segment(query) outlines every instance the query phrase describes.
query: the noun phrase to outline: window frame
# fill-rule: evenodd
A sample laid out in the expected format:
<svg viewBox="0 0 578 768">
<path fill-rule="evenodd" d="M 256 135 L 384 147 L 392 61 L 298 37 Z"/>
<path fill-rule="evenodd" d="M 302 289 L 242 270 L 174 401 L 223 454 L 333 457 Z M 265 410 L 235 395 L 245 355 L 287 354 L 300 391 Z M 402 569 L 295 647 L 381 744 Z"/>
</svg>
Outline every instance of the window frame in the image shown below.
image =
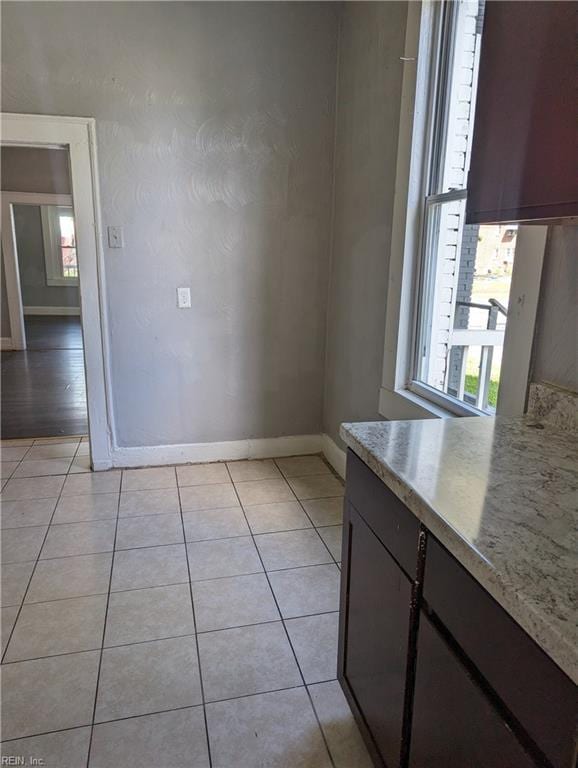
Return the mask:
<svg viewBox="0 0 578 768">
<path fill-rule="evenodd" d="M 440 194 L 432 192 L 432 160 L 435 147 L 436 123 L 440 120 L 435 108 L 438 79 L 440 75 L 439 57 L 446 4 L 434 0 L 409 3 L 404 53 L 401 59 L 404 69 L 403 73 L 387 301 L 382 383 L 379 393 L 379 413 L 387 419 L 444 418 L 459 416 L 488 416 L 484 412 L 430 386 L 415 380 L 416 342 L 427 205 L 450 199 L 452 195 L 466 195 L 465 189 Z M 511 311 L 505 334 L 497 415 L 521 415 L 525 410 L 534 329 L 547 227 L 538 225 L 519 225 L 510 296 Z"/>
<path fill-rule="evenodd" d="M 70 205 L 40 205 L 42 226 L 46 282 L 47 286 L 79 286 L 79 275 L 74 277 L 64 276 L 63 271 L 62 255 L 60 243 L 60 234 L 57 219 L 62 209 L 69 208 L 74 216 L 72 201 Z"/>
</svg>

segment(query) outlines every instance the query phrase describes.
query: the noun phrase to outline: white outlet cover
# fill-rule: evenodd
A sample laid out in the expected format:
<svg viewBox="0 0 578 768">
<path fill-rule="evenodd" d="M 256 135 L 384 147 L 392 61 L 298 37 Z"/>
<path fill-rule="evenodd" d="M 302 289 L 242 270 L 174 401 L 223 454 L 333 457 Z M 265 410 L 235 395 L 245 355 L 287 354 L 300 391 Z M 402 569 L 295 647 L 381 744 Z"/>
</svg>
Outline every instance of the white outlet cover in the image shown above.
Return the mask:
<svg viewBox="0 0 578 768">
<path fill-rule="evenodd" d="M 191 295 L 189 287 L 178 287 L 177 290 L 177 303 L 179 308 L 191 308 Z"/>
<path fill-rule="evenodd" d="M 108 226 L 107 230 L 108 236 L 108 244 L 109 248 L 124 248 L 124 237 L 123 228 L 120 226 Z"/>
</svg>

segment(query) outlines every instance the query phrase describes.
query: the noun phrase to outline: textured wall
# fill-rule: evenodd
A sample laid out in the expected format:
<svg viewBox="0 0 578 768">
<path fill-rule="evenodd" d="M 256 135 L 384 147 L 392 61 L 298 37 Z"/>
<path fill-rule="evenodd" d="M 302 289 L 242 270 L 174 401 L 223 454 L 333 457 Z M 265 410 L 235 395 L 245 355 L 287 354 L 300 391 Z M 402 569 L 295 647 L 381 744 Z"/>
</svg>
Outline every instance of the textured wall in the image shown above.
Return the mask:
<svg viewBox="0 0 578 768">
<path fill-rule="evenodd" d="M 552 226 L 550 230 L 546 250 L 542 276 L 541 290 L 534 347 L 534 360 L 531 380 L 537 382 L 548 382 L 575 392 L 578 392 L 578 256 L 578 226 Z"/>
<path fill-rule="evenodd" d="M 41 210 L 39 206 L 23 205 L 14 205 L 14 220 L 19 266 L 21 290 L 24 308 L 32 306 L 53 307 L 80 307 L 79 290 L 78 286 L 48 286 L 46 280 L 46 271 L 44 251 Z"/>
<path fill-rule="evenodd" d="M 403 55 L 407 6 L 399 2 L 345 4 L 340 29 L 340 41 L 332 266 L 329 299 L 324 421 L 325 431 L 336 441 L 341 421 L 380 419 L 377 409 L 382 370 L 388 270 L 399 122 L 402 68 L 399 57 Z"/>
<path fill-rule="evenodd" d="M 112 382 L 118 443 L 130 445 L 212 441 L 318 432 L 321 427 L 331 196 L 337 12 L 333 3 L 3 3 L 2 56 L 2 109 L 9 111 L 96 117 L 103 224 L 124 226 L 125 250 L 105 251 L 112 363 Z M 176 287 L 191 285 L 192 310 L 176 309 Z"/>
<path fill-rule="evenodd" d="M 1 186 L 2 191 L 32 192 L 60 194 L 70 194 L 70 184 L 68 158 L 68 150 L 59 149 L 2 146 L 0 150 Z"/>
</svg>

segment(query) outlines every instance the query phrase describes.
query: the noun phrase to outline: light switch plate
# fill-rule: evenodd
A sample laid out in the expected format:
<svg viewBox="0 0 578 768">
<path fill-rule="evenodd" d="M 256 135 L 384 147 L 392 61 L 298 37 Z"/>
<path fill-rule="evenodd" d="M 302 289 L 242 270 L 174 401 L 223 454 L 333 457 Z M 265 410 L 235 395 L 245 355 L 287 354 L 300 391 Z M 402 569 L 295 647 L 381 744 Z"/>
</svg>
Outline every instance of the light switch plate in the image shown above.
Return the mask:
<svg viewBox="0 0 578 768">
<path fill-rule="evenodd" d="M 189 287 L 178 287 L 177 290 L 177 303 L 179 308 L 191 308 L 191 295 Z"/>
<path fill-rule="evenodd" d="M 107 230 L 108 234 L 108 244 L 109 248 L 124 248 L 124 237 L 123 228 L 120 226 L 108 226 Z"/>
</svg>

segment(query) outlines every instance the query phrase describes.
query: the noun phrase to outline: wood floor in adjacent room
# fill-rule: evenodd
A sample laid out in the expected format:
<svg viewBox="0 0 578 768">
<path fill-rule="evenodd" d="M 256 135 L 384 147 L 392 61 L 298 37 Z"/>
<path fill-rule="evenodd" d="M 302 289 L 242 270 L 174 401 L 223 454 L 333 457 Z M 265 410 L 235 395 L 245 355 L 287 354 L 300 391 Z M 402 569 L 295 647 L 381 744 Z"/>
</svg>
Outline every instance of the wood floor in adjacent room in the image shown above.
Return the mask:
<svg viewBox="0 0 578 768">
<path fill-rule="evenodd" d="M 3 351 L 1 357 L 1 433 L 3 439 L 68 435 L 82 435 L 88 432 L 85 378 L 81 324 L 79 317 L 51 316 L 26 316 L 25 323 L 28 350 L 24 351 Z"/>
</svg>

